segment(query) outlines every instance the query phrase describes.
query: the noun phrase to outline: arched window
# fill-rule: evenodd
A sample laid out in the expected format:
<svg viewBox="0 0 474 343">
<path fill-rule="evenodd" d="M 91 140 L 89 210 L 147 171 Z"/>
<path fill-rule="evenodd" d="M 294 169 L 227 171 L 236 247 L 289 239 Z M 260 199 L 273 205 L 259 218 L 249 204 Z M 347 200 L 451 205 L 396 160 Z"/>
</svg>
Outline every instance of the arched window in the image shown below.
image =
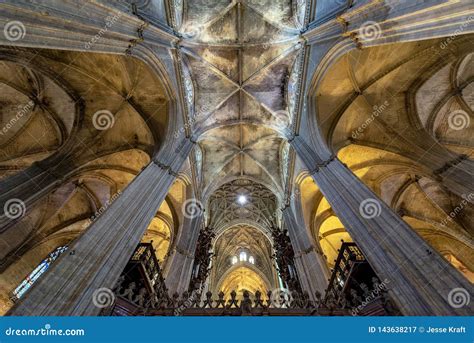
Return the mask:
<svg viewBox="0 0 474 343">
<path fill-rule="evenodd" d="M 238 260 L 237 256 L 233 256 L 231 260 L 232 265 L 233 264 L 235 264 L 239 261 Z"/>
<path fill-rule="evenodd" d="M 63 252 L 67 250 L 67 246 L 60 246 L 48 255 L 14 290 L 12 298 L 13 301 L 17 300 L 23 296 L 39 277 L 48 269 L 52 262 L 54 262 Z"/>
<path fill-rule="evenodd" d="M 240 255 L 240 261 L 247 261 L 247 253 L 245 251 L 241 251 L 239 257 Z"/>
<path fill-rule="evenodd" d="M 255 262 L 255 260 L 253 256 L 250 256 L 249 259 L 249 263 L 254 264 Z"/>
</svg>

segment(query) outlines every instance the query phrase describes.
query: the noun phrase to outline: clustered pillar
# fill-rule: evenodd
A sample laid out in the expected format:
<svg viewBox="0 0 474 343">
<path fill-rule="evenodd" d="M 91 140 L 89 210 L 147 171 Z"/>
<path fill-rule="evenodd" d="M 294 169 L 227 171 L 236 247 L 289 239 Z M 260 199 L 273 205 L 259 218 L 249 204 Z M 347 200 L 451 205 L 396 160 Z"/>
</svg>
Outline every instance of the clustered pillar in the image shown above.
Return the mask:
<svg viewBox="0 0 474 343">
<path fill-rule="evenodd" d="M 194 253 L 196 249 L 199 233 L 202 225 L 203 215 L 202 209 L 199 207 L 199 203 L 196 199 L 192 204 L 196 210 L 187 212 L 184 207 L 183 212 L 184 217 L 183 222 L 180 226 L 175 246 L 172 249 L 168 258 L 164 272 L 168 289 L 170 293 L 176 293 L 180 294 L 188 290 L 188 286 L 190 281 L 194 262 Z M 188 186 L 186 190 L 186 199 L 193 199 L 192 187 Z"/>
<path fill-rule="evenodd" d="M 112 289 L 166 195 L 177 174 L 174 170 L 179 170 L 181 166 L 188 156 L 192 146 L 191 141 L 185 141 L 175 153 L 172 167 L 159 162 L 151 162 L 125 189 L 122 194 L 70 247 L 67 253 L 60 257 L 51 270 L 35 283 L 28 295 L 22 299 L 9 311 L 8 315 L 33 315 L 37 316 L 66 315 L 98 315 L 101 309 L 97 304 L 97 298 L 101 292 Z"/>
<path fill-rule="evenodd" d="M 290 206 L 283 209 L 283 219 L 288 230 L 295 255 L 295 262 L 302 288 L 309 293 L 310 296 L 314 301 L 316 292 L 324 294 L 328 284 L 329 272 L 325 265 L 325 262 L 318 253 L 308 233 L 304 224 L 298 223 L 297 219 Z"/>
<path fill-rule="evenodd" d="M 465 278 L 431 247 L 341 162 L 335 156 L 323 162 L 314 154 L 309 153 L 307 144 L 291 144 L 312 173 L 312 177 L 353 239 L 358 245 L 381 280 L 387 280 L 387 288 L 404 315 L 468 315 L 472 311 L 467 307 L 457 308 L 451 305 L 448 298 L 451 291 L 457 288 L 472 290 L 472 286 Z"/>
</svg>

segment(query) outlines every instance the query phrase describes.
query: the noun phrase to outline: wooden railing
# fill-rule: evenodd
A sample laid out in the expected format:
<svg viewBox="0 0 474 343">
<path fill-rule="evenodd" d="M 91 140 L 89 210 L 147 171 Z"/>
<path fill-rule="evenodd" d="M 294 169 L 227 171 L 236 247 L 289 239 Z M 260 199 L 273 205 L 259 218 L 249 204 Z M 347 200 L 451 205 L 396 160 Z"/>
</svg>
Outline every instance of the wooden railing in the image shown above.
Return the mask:
<svg viewBox="0 0 474 343">
<path fill-rule="evenodd" d="M 317 292 L 312 300 L 307 292 L 282 289 L 276 289 L 265 294 L 258 292 L 254 294 L 244 291 L 240 295 L 233 291 L 229 294 L 220 292 L 216 295 L 209 291 L 201 295 L 199 288 L 180 295 L 176 293 L 169 296 L 160 267 L 151 243 L 140 243 L 114 289 L 115 299 L 114 303 L 104 311 L 102 315 L 123 316 L 237 316 L 241 315 L 290 316 L 316 316 L 381 315 L 394 314 L 395 311 L 387 310 L 391 305 L 386 303 L 386 298 L 382 295 L 385 285 L 379 282 L 363 255 L 354 243 L 343 243 L 325 297 Z M 369 288 L 357 282 L 371 276 L 373 282 Z M 352 287 L 359 286 L 359 291 L 349 290 L 348 286 Z"/>
<path fill-rule="evenodd" d="M 380 281 L 363 254 L 355 243 L 342 241 L 332 274 L 324 298 L 324 303 L 331 308 L 335 308 L 350 309 L 352 315 L 398 315 L 399 313 L 395 306 L 389 297 L 387 292 L 389 280 Z"/>
<path fill-rule="evenodd" d="M 326 292 L 325 299 L 327 300 L 331 297 L 338 303 L 344 296 L 345 291 L 349 284 L 348 280 L 352 275 L 353 271 L 364 266 L 367 262 L 364 256 L 358 248 L 356 244 L 351 242 L 343 242 L 339 251 L 331 277 Z"/>
<path fill-rule="evenodd" d="M 202 295 L 198 288 L 180 295 L 176 293 L 170 296 L 161 273 L 160 267 L 151 243 L 140 243 L 131 258 L 114 289 L 115 299 L 111 307 L 104 311 L 102 315 L 125 316 L 192 316 L 259 315 L 349 315 L 348 310 L 340 309 L 329 309 L 324 303 L 320 295 L 316 295 L 316 301 L 311 300 L 307 293 L 282 289 L 273 290 L 264 295 L 259 292 L 252 294 L 245 290 L 241 295 L 234 291 L 227 295 L 220 291 L 215 297 L 210 291 Z"/>
<path fill-rule="evenodd" d="M 154 288 L 155 284 L 160 283 L 164 286 L 164 279 L 162 275 L 159 263 L 153 248 L 152 243 L 140 243 L 134 253 L 129 263 L 133 265 L 135 264 L 139 266 L 143 269 L 143 276 L 147 283 L 147 285 L 151 292 Z"/>
<path fill-rule="evenodd" d="M 114 288 L 115 300 L 112 306 L 103 310 L 101 315 L 137 315 L 141 307 L 145 306 L 152 299 L 168 299 L 168 291 L 161 270 L 158 260 L 151 242 L 149 243 L 140 243 L 137 247 L 121 275 Z M 123 308 L 119 305 L 125 303 L 134 304 L 134 305 Z"/>
<path fill-rule="evenodd" d="M 210 291 L 204 295 L 194 292 L 190 294 L 185 291 L 180 297 L 177 293 L 171 297 L 162 299 L 154 298 L 149 299 L 144 303 L 135 301 L 138 298 L 131 298 L 117 297 L 111 315 L 120 316 L 237 316 L 246 315 L 269 316 L 346 316 L 350 315 L 349 309 L 331 309 L 321 303 L 321 299 L 314 301 L 310 300 L 308 294 L 300 294 L 286 290 L 269 291 L 264 297 L 259 291 L 254 294 L 244 291 L 242 297 L 238 298 L 238 294 L 233 290 L 230 294 L 230 299 L 221 291 L 215 298 Z"/>
</svg>

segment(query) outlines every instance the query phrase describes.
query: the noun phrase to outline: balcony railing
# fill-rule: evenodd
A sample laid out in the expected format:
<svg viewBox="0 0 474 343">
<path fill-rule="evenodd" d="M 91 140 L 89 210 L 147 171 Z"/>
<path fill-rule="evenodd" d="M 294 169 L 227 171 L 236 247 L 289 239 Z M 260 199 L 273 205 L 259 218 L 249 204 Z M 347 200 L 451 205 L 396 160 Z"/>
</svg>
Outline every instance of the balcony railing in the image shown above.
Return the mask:
<svg viewBox="0 0 474 343">
<path fill-rule="evenodd" d="M 140 243 L 114 289 L 115 295 L 115 302 L 102 314 L 117 316 L 215 316 L 261 315 L 268 316 L 313 316 L 317 315 L 332 316 L 347 316 L 352 314 L 363 315 L 385 315 L 391 311 L 385 309 L 387 305 L 384 297 L 377 292 L 376 296 L 371 298 L 368 294 L 369 288 L 365 288 L 359 281 L 372 277 L 372 289 L 380 289 L 380 283 L 362 254 L 354 243 L 343 243 L 325 297 L 318 293 L 312 298 L 306 292 L 291 290 L 273 290 L 264 295 L 259 292 L 252 294 L 246 291 L 239 295 L 233 290 L 229 295 L 222 292 L 215 294 L 209 291 L 204 294 L 199 290 L 169 295 L 156 257 L 151 243 Z M 351 293 L 350 287 L 360 286 L 354 303 L 350 298 Z M 363 300 L 368 300 L 362 308 Z M 362 288 L 361 296 L 357 295 Z"/>
<path fill-rule="evenodd" d="M 138 296 L 127 298 L 118 296 L 111 315 L 122 316 L 239 316 L 246 315 L 269 316 L 346 316 L 350 315 L 349 309 L 330 309 L 321 303 L 321 299 L 316 301 L 310 300 L 308 294 L 302 294 L 286 291 L 271 291 L 264 295 L 259 292 L 254 294 L 244 291 L 241 299 L 238 299 L 237 292 L 231 291 L 229 300 L 222 291 L 215 296 L 209 290 L 205 295 L 195 292 L 190 293 L 184 292 L 180 297 L 177 293 L 168 298 L 149 298 L 144 301 Z"/>
<path fill-rule="evenodd" d="M 388 296 L 387 291 L 389 280 L 380 281 L 363 254 L 354 242 L 342 242 L 341 247 L 337 258 L 335 264 L 324 299 L 324 302 L 328 307 L 337 308 L 349 309 L 353 315 L 397 315 L 399 313 L 395 306 Z"/>
<path fill-rule="evenodd" d="M 149 290 L 153 290 L 154 287 L 157 282 L 164 284 L 164 279 L 162 275 L 159 263 L 153 248 L 152 243 L 140 243 L 134 253 L 129 263 L 132 268 L 136 265 L 142 273 L 143 278 L 145 279 Z"/>
<path fill-rule="evenodd" d="M 152 299 L 158 298 L 168 300 L 168 293 L 158 260 L 151 242 L 149 243 L 140 243 L 137 247 L 121 275 L 114 288 L 115 300 L 112 306 L 103 310 L 102 315 L 135 315 L 140 311 L 139 307 L 144 305 Z M 122 306 L 122 305 L 127 303 L 140 305 L 138 306 Z"/>
<path fill-rule="evenodd" d="M 349 281 L 355 271 L 359 269 L 366 269 L 367 262 L 364 256 L 355 243 L 343 242 L 339 251 L 329 283 L 326 293 L 325 299 L 327 300 L 331 297 L 339 304 L 344 295 L 345 291 L 350 283 Z M 371 271 L 371 276 L 375 276 Z"/>
</svg>

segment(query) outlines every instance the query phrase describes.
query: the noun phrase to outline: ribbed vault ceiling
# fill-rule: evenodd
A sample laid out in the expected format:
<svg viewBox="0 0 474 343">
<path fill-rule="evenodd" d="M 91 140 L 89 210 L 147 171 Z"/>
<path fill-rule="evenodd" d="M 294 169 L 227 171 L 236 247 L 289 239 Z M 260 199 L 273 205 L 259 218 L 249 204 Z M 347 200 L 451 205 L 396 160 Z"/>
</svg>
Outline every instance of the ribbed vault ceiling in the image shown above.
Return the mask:
<svg viewBox="0 0 474 343">
<path fill-rule="evenodd" d="M 258 265 L 251 267 L 261 270 L 268 280 L 272 280 L 271 245 L 267 238 L 253 226 L 267 232 L 276 222 L 275 213 L 283 197 L 287 177 L 288 149 L 286 141 L 296 109 L 295 91 L 299 83 L 302 49 L 299 39 L 299 29 L 304 7 L 298 7 L 294 1 L 185 1 L 181 31 L 183 38 L 180 51 L 192 120 L 198 132 L 197 170 L 200 190 L 206 205 L 207 223 L 218 232 L 225 231 L 213 248 L 216 254 L 213 281 L 215 287 L 226 270 L 230 269 L 229 257 L 244 247 L 258 256 Z M 244 204 L 239 204 L 236 199 L 243 194 L 248 201 Z M 269 244 L 263 250 L 262 239 Z M 188 96 L 192 90 L 193 97 Z"/>
<path fill-rule="evenodd" d="M 179 48 L 172 51 L 177 77 L 182 76 L 189 118 L 198 144 L 180 176 L 192 168 L 196 179 L 177 180 L 153 219 L 143 239 L 152 240 L 160 260 L 164 260 L 173 246 L 182 220 L 181 205 L 190 196 L 186 189 L 192 182 L 199 197 L 205 204 L 205 223 L 216 230 L 212 276 L 212 287 L 242 289 L 250 285 L 275 286 L 276 276 L 271 257 L 273 246 L 267 230 L 278 223 L 277 212 L 291 183 L 289 137 L 298 112 L 298 97 L 305 49 L 300 40 L 306 9 L 304 0 L 184 0 L 174 2 L 179 14 Z M 68 243 L 83 232 L 96 212 L 109 206 L 111 201 L 150 161 L 164 139 L 171 104 L 166 85 L 155 71 L 138 59 L 113 54 L 42 49 L 2 47 L 0 51 L 0 128 L 9 128 L 0 137 L 0 181 L 26 169 L 57 153 L 72 155 L 70 168 L 61 171 L 62 182 L 40 202 L 31 207 L 19 223 L 13 241 L 17 246 L 11 251 L 0 245 L 0 255 L 16 263 L 6 274 L 10 285 L 0 285 L 0 297 L 15 286 L 52 248 Z M 314 93 L 309 95 L 315 102 L 316 129 L 320 131 L 328 146 L 355 174 L 435 248 L 449 259 L 455 258 L 473 273 L 473 206 L 466 206 L 463 216 L 449 217 L 461 201 L 432 176 L 433 166 L 427 164 L 428 156 L 437 162 L 463 154 L 473 157 L 474 59 L 471 35 L 459 35 L 445 48 L 441 48 L 442 38 L 354 49 L 330 64 Z M 342 238 L 348 241 L 350 237 L 313 180 L 309 176 L 300 186 L 305 222 L 331 265 Z M 106 130 L 99 130 L 93 123 L 94 114 L 104 110 L 110 112 L 114 123 Z M 465 113 L 471 124 L 461 130 L 449 126 L 449 115 L 456 111 Z M 255 265 L 243 263 L 231 264 L 229 259 L 243 249 L 255 257 Z M 164 21 L 165 13 L 151 1 L 139 1 L 138 5 Z M 237 202 L 239 195 L 245 195 L 247 200 L 243 205 Z M 317 43 L 311 47 L 311 54 L 319 48 Z"/>
<path fill-rule="evenodd" d="M 199 141 L 201 162 L 200 179 L 204 196 L 209 196 L 219 185 L 236 178 L 251 178 L 269 186 L 276 194 L 282 194 L 284 182 L 281 171 L 281 147 L 293 115 L 294 100 L 287 90 L 297 84 L 301 51 L 290 1 L 278 1 L 269 6 L 258 2 L 214 1 L 209 5 L 190 1 L 185 3 L 185 20 L 182 27 L 183 37 L 183 68 L 189 71 L 194 90 L 194 98 L 192 104 L 193 119 L 200 135 Z"/>
</svg>

